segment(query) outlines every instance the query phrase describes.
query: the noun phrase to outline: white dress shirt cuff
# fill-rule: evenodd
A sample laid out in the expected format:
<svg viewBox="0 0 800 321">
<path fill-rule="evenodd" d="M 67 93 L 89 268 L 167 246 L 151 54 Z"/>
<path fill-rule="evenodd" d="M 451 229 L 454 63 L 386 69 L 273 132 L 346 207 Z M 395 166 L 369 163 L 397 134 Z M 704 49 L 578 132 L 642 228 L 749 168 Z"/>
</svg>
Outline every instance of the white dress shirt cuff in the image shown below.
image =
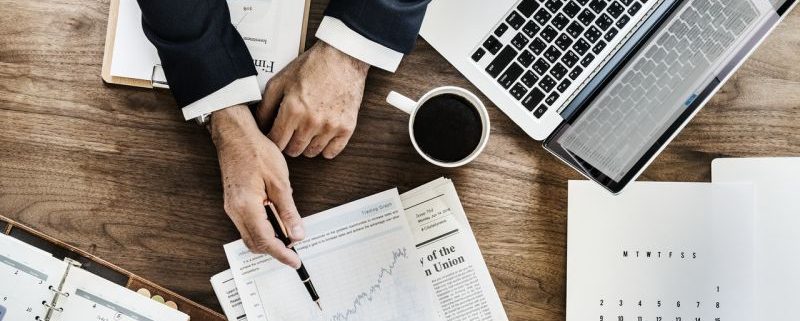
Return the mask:
<svg viewBox="0 0 800 321">
<path fill-rule="evenodd" d="M 235 80 L 224 87 L 182 108 L 183 116 L 187 121 L 198 117 L 202 115 L 240 104 L 247 104 L 258 101 L 262 99 L 261 93 L 258 81 L 255 75 Z"/>
<path fill-rule="evenodd" d="M 321 40 L 343 52 L 353 57 L 376 67 L 392 72 L 396 71 L 403 57 L 402 53 L 386 47 L 371 40 L 352 30 L 340 20 L 336 18 L 325 16 L 322 21 L 316 33 L 316 37 Z"/>
</svg>

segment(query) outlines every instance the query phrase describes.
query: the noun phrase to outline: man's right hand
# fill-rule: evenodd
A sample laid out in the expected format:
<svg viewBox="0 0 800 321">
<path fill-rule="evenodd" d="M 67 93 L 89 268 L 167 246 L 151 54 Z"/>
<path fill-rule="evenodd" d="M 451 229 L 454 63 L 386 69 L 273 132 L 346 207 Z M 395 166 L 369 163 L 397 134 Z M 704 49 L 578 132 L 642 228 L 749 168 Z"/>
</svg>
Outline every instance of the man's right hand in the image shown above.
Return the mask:
<svg viewBox="0 0 800 321">
<path fill-rule="evenodd" d="M 300 241 L 305 237 L 301 219 L 293 201 L 287 165 L 281 152 L 272 141 L 262 134 L 248 108 L 242 104 L 214 112 L 211 117 L 210 124 L 211 136 L 216 146 L 221 170 L 224 193 L 224 209 L 239 231 L 243 240 L 250 250 L 256 253 L 265 253 L 294 268 L 298 268 L 301 263 L 299 257 L 275 237 L 275 233 L 267 219 L 264 206 L 268 201 L 274 204 L 292 242 Z"/>
</svg>

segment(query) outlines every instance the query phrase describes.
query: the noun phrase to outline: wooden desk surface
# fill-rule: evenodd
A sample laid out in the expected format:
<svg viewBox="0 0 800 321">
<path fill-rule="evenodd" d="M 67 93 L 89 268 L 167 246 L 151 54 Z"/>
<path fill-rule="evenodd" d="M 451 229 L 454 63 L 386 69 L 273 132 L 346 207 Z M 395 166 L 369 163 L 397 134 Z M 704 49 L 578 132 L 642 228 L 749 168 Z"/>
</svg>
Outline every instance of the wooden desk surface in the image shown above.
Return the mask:
<svg viewBox="0 0 800 321">
<path fill-rule="evenodd" d="M 107 0 L 0 0 L 0 213 L 77 246 L 209 306 L 220 309 L 209 283 L 210 275 L 228 268 L 221 245 L 239 237 L 224 212 L 219 172 L 214 149 L 205 130 L 182 120 L 169 93 L 103 85 L 100 74 L 109 4 Z M 565 311 L 566 253 L 566 181 L 580 176 L 541 149 L 485 98 L 493 124 L 489 147 L 475 162 L 463 168 L 447 170 L 429 165 L 414 153 L 407 134 L 407 116 L 383 103 L 390 89 L 417 97 L 434 86 L 455 85 L 478 91 L 422 39 L 414 53 L 406 57 L 396 75 L 374 69 L 370 75 L 356 133 L 345 152 L 335 160 L 293 159 L 289 161 L 297 204 L 302 213 L 309 214 L 396 186 L 404 191 L 443 175 L 454 180 L 504 305 L 511 320 L 563 320 Z M 795 10 L 765 43 L 643 175 L 642 180 L 709 181 L 711 159 L 726 156 L 800 156 L 800 12 Z M 313 36 L 327 1 L 313 1 L 310 28 Z"/>
</svg>

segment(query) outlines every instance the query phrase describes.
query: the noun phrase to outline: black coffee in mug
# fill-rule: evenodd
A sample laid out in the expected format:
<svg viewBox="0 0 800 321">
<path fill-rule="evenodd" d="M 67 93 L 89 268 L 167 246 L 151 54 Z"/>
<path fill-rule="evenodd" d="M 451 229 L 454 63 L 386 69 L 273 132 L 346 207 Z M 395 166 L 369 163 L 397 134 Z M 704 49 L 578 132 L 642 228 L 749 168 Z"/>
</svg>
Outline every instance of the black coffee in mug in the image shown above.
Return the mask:
<svg viewBox="0 0 800 321">
<path fill-rule="evenodd" d="M 420 150 L 432 159 L 445 163 L 455 163 L 468 157 L 479 147 L 483 133 L 483 124 L 482 119 L 476 106 L 463 97 L 455 94 L 443 94 L 431 98 L 424 102 L 417 110 L 413 121 L 413 130 L 414 138 Z"/>
</svg>

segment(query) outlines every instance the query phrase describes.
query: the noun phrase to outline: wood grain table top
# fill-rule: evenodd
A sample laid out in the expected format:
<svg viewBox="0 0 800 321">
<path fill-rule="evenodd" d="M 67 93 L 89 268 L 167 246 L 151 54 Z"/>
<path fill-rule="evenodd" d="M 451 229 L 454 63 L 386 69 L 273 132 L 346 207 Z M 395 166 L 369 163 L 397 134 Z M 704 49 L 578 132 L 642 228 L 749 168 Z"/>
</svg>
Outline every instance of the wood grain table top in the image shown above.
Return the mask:
<svg viewBox="0 0 800 321">
<path fill-rule="evenodd" d="M 183 120 L 168 92 L 104 85 L 100 77 L 109 0 L 0 0 L 0 213 L 103 258 L 219 311 L 208 277 L 228 268 L 222 245 L 240 237 L 224 213 L 220 177 L 215 151 L 206 130 Z M 347 149 L 335 160 L 297 158 L 288 160 L 299 211 L 307 215 L 396 186 L 401 192 L 444 175 L 453 179 L 510 320 L 564 320 L 566 284 L 567 181 L 581 176 L 542 150 L 541 144 L 532 140 L 484 96 L 493 124 L 489 146 L 475 162 L 458 169 L 443 169 L 428 164 L 412 149 L 407 132 L 407 116 L 383 102 L 390 89 L 416 98 L 435 86 L 454 85 L 478 91 L 421 38 L 414 53 L 406 56 L 395 75 L 376 69 L 371 70 L 356 131 Z M 800 156 L 800 11 L 794 11 L 778 28 L 639 179 L 663 181 L 710 181 L 710 160 L 728 156 Z M 317 29 L 327 1 L 312 1 L 309 35 Z"/>
</svg>

